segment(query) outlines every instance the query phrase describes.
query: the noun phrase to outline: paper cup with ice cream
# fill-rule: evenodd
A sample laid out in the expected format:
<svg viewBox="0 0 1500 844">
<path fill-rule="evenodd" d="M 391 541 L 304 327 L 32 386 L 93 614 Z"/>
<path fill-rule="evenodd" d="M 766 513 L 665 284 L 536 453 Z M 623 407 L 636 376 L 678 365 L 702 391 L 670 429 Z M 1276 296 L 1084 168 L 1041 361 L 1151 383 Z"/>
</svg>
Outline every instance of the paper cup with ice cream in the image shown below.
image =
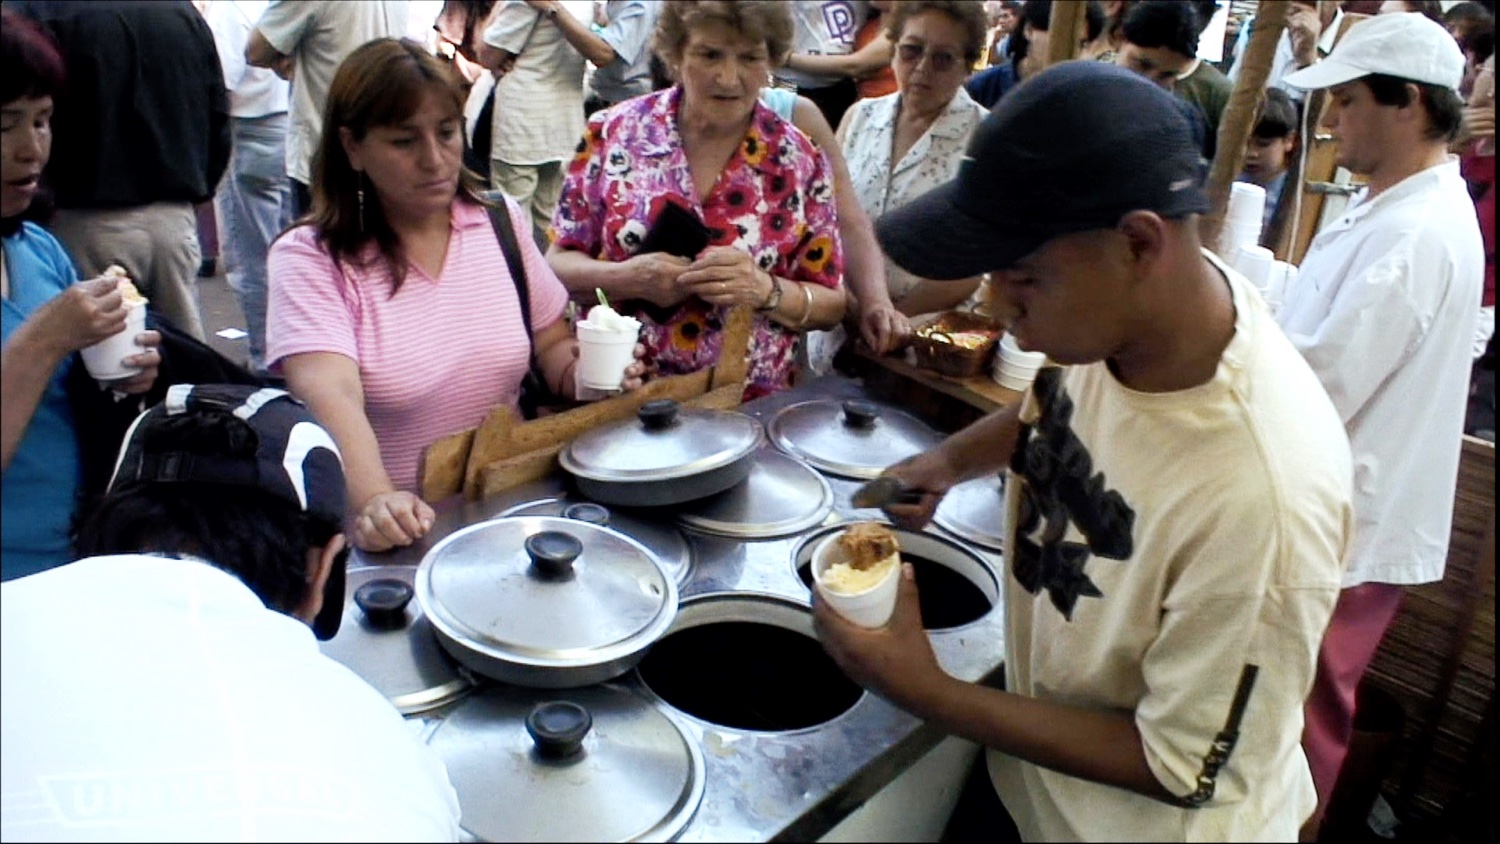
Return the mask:
<svg viewBox="0 0 1500 844">
<path fill-rule="evenodd" d="M 102 276 L 115 279 L 123 296 L 126 313 L 126 324 L 123 330 L 112 336 L 80 351 L 85 366 L 91 377 L 102 382 L 111 382 L 130 378 L 139 373 L 140 367 L 124 365 L 125 358 L 144 352 L 145 348 L 137 342 L 138 336 L 146 330 L 145 321 L 147 300 L 137 289 L 123 268 L 111 264 Z"/>
<path fill-rule="evenodd" d="M 632 317 L 620 314 L 607 304 L 600 304 L 590 309 L 585 319 L 576 324 L 580 352 L 577 370 L 578 385 L 592 389 L 611 391 L 620 391 L 625 371 L 634 360 L 634 348 L 639 337 L 640 321 Z"/>
<path fill-rule="evenodd" d="M 874 522 L 863 522 L 829 535 L 814 549 L 811 564 L 815 587 L 821 599 L 849 621 L 866 628 L 879 628 L 888 623 L 896 603 L 901 566 L 899 548 L 895 533 L 885 526 Z"/>
</svg>

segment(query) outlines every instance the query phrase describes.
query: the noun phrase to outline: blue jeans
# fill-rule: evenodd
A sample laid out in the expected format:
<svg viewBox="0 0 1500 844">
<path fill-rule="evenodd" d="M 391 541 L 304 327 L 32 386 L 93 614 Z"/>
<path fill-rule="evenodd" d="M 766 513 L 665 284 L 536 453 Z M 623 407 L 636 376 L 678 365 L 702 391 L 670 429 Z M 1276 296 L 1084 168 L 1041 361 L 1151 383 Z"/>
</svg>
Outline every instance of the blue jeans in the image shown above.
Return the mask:
<svg viewBox="0 0 1500 844">
<path fill-rule="evenodd" d="M 225 263 L 228 283 L 235 292 L 244 314 L 249 343 L 249 367 L 256 372 L 264 371 L 267 289 L 267 258 L 270 244 L 293 218 L 289 184 L 285 172 L 286 112 L 255 118 L 231 118 L 233 150 L 229 170 L 218 191 L 215 205 L 221 231 L 221 252 Z"/>
</svg>

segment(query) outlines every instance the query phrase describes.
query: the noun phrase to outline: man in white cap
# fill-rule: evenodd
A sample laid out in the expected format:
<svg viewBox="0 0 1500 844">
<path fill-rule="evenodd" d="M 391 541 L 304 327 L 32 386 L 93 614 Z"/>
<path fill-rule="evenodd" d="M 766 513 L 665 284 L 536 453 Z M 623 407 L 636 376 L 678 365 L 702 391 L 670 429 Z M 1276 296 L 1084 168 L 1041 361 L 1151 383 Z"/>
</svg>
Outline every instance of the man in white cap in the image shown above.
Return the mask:
<svg viewBox="0 0 1500 844">
<path fill-rule="evenodd" d="M 1319 670 L 1307 707 L 1304 742 L 1323 807 L 1333 788 L 1351 736 L 1356 687 L 1399 606 L 1404 586 L 1442 579 L 1449 537 L 1476 318 L 1480 304 L 1484 253 L 1475 213 L 1456 160 L 1446 149 L 1460 129 L 1462 102 L 1457 93 L 1465 59 L 1450 33 L 1418 13 L 1382 15 L 1354 25 L 1326 60 L 1289 76 L 1286 82 L 1307 89 L 1330 88 L 1330 107 L 1323 121 L 1338 141 L 1338 164 L 1366 178 L 1368 185 L 1343 215 L 1317 235 L 1276 318 L 1314 369 L 1344 421 L 1353 447 L 1356 530 L 1342 591 L 1320 653 Z"/>
</svg>

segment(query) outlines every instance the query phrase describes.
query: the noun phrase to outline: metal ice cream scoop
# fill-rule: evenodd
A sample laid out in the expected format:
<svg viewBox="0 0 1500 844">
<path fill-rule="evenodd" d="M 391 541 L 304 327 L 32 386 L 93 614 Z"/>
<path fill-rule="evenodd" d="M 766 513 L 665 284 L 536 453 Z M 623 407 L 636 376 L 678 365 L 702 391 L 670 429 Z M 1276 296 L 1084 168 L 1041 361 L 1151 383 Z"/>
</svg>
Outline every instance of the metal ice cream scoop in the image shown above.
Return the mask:
<svg viewBox="0 0 1500 844">
<path fill-rule="evenodd" d="M 888 475 L 878 477 L 866 483 L 854 492 L 851 498 L 851 504 L 857 508 L 883 508 L 892 504 L 915 504 L 920 502 L 925 493 L 920 489 L 910 487 L 897 477 Z"/>
</svg>

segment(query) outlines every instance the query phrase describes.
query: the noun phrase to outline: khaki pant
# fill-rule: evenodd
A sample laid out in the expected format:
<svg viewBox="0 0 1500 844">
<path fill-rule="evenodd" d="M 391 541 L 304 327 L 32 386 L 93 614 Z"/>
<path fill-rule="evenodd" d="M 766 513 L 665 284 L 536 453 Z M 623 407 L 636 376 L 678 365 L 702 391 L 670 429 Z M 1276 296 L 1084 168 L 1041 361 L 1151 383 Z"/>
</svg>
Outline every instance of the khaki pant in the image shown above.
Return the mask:
<svg viewBox="0 0 1500 844">
<path fill-rule="evenodd" d="M 552 217 L 559 202 L 563 181 L 563 162 L 551 162 L 535 165 L 518 165 L 492 158 L 491 165 L 491 185 L 511 198 L 524 210 L 529 208 L 535 228 L 545 243 L 545 235 L 551 225 Z"/>
<path fill-rule="evenodd" d="M 83 279 L 98 277 L 111 263 L 122 266 L 158 312 L 198 339 L 205 339 L 196 284 L 201 257 L 194 210 L 192 204 L 163 202 L 135 208 L 109 209 L 58 209 L 50 229 L 69 251 Z"/>
</svg>

